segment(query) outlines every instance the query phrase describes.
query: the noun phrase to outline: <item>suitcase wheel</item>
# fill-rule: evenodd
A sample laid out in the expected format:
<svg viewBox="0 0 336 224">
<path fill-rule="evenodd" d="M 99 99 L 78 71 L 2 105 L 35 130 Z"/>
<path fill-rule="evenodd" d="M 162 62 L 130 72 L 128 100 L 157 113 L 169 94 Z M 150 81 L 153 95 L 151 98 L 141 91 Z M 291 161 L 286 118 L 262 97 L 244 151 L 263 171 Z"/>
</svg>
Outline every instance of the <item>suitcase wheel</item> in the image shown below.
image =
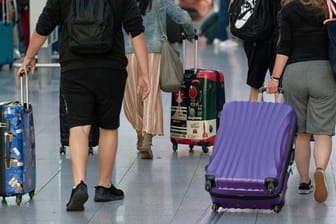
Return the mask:
<svg viewBox="0 0 336 224">
<path fill-rule="evenodd" d="M 213 203 L 212 206 L 212 211 L 214 212 L 218 212 L 218 211 L 220 207 L 221 206 L 215 203 Z"/>
<path fill-rule="evenodd" d="M 173 144 L 173 151 L 177 151 L 178 147 L 178 144 L 175 142 L 171 143 Z"/>
<path fill-rule="evenodd" d="M 209 191 L 211 190 L 212 186 L 211 181 L 209 180 L 207 180 L 205 186 L 206 191 L 210 192 Z"/>
<path fill-rule="evenodd" d="M 273 209 L 274 212 L 277 213 L 278 213 L 282 210 L 283 204 L 277 204 L 279 205 L 275 205 Z"/>
<path fill-rule="evenodd" d="M 90 146 L 88 151 L 89 155 L 93 155 L 93 148 L 91 147 Z"/>
<path fill-rule="evenodd" d="M 202 145 L 202 149 L 204 153 L 208 153 L 209 151 L 208 147 L 206 145 Z"/>
<path fill-rule="evenodd" d="M 33 190 L 34 191 L 30 191 L 29 194 L 30 199 L 34 199 L 33 198 L 35 194 L 35 191 Z"/>
<path fill-rule="evenodd" d="M 17 195 L 16 198 L 16 204 L 19 205 L 21 204 L 22 200 L 22 195 Z"/>
<path fill-rule="evenodd" d="M 66 149 L 64 148 L 66 147 L 62 145 L 60 148 L 60 154 L 65 155 Z"/>
</svg>

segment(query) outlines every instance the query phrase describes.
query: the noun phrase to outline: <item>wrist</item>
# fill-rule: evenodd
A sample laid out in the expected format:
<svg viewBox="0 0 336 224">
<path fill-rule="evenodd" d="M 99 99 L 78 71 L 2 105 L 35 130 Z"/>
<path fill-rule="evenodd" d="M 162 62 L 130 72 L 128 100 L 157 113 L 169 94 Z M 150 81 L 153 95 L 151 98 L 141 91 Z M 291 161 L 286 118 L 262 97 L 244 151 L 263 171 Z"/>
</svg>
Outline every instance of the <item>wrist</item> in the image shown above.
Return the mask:
<svg viewBox="0 0 336 224">
<path fill-rule="evenodd" d="M 280 80 L 282 79 L 280 77 L 272 76 L 271 75 L 271 80 L 281 81 Z"/>
</svg>

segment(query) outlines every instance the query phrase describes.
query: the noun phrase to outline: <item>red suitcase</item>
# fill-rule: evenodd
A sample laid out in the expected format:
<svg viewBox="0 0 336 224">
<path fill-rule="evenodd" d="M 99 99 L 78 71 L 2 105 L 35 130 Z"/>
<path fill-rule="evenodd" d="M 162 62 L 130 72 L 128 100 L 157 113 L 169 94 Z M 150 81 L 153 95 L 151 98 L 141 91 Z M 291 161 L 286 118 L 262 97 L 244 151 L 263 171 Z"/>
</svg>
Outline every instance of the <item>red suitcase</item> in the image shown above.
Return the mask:
<svg viewBox="0 0 336 224">
<path fill-rule="evenodd" d="M 197 35 L 194 42 L 195 49 L 194 56 L 194 68 L 185 70 L 184 79 L 184 83 L 180 90 L 172 94 L 171 118 L 170 129 L 170 138 L 173 145 L 173 150 L 176 151 L 178 147 L 178 144 L 187 144 L 192 150 L 194 145 L 198 145 L 202 147 L 203 152 L 208 153 L 208 146 L 213 145 L 218 127 L 219 119 L 218 115 L 222 108 L 225 101 L 224 78 L 224 74 L 220 71 L 208 69 L 201 69 L 197 68 Z M 185 55 L 185 41 L 183 41 L 183 55 Z"/>
</svg>

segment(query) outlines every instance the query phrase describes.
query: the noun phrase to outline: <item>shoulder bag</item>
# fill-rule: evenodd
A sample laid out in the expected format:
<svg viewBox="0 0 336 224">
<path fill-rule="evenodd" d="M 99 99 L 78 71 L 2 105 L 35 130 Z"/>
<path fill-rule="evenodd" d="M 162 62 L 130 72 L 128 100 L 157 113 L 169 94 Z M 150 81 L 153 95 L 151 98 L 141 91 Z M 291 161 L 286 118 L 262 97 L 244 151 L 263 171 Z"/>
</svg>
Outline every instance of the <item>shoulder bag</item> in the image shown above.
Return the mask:
<svg viewBox="0 0 336 224">
<path fill-rule="evenodd" d="M 158 5 L 155 9 L 156 14 L 159 24 L 162 35 L 162 39 L 163 43 L 162 44 L 160 64 L 160 74 L 159 81 L 160 89 L 165 92 L 175 92 L 179 90 L 182 85 L 184 76 L 183 75 L 183 65 L 180 59 L 178 51 L 173 47 L 171 45 L 168 40 L 163 27 L 159 12 L 158 11 Z"/>
</svg>

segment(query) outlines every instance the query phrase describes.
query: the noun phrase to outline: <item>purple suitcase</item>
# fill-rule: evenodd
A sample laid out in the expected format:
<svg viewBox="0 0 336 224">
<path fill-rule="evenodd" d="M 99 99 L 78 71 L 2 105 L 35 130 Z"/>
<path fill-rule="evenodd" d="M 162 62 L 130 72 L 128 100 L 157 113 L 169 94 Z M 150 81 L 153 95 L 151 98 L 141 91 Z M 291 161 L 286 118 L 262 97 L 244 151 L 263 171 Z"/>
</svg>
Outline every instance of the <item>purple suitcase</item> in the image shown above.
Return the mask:
<svg viewBox="0 0 336 224">
<path fill-rule="evenodd" d="M 224 105 L 220 120 L 220 124 L 210 161 L 206 168 L 206 178 L 205 188 L 210 194 L 213 203 L 212 210 L 216 212 L 220 207 L 225 208 L 241 208 L 264 209 L 272 209 L 276 212 L 280 212 L 284 204 L 287 185 L 294 157 L 293 143 L 296 129 L 296 115 L 292 106 L 288 104 L 265 102 L 229 102 Z"/>
</svg>

